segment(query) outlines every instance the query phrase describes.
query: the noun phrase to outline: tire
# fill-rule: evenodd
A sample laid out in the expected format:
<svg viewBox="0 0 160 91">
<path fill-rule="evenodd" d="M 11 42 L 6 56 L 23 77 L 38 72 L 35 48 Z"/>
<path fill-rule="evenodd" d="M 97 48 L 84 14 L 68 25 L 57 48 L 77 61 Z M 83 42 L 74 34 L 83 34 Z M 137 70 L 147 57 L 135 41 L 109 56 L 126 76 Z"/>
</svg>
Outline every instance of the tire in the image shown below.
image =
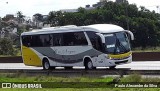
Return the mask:
<svg viewBox="0 0 160 91">
<path fill-rule="evenodd" d="M 117 66 L 110 66 L 109 69 L 117 69 L 115 67 Z"/>
<path fill-rule="evenodd" d="M 49 61 L 46 59 L 43 61 L 43 69 L 46 70 L 50 70 L 51 69 Z"/>
<path fill-rule="evenodd" d="M 92 61 L 90 60 L 88 60 L 85 65 L 85 69 L 90 70 L 94 68 L 93 65 Z"/>
</svg>

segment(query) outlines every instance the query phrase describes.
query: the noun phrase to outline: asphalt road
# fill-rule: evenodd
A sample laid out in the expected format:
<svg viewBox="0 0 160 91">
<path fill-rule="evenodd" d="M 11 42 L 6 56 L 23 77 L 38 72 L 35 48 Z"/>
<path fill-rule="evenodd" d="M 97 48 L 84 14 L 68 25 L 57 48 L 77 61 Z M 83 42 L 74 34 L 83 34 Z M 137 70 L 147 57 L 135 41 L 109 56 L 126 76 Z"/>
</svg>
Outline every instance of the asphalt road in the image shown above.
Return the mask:
<svg viewBox="0 0 160 91">
<path fill-rule="evenodd" d="M 137 62 L 133 62 L 129 64 L 120 65 L 116 67 L 117 69 L 122 68 L 126 68 L 132 70 L 160 70 L 160 61 L 147 61 L 143 62 L 145 61 L 141 62 L 143 61 L 139 61 Z M 27 66 L 26 66 L 22 63 L 0 63 L 0 69 L 42 69 L 42 67 Z M 74 69 L 84 69 L 84 67 L 74 67 Z M 98 67 L 98 69 L 104 69 L 107 67 Z M 58 67 L 55 69 L 63 69 L 63 67 Z"/>
</svg>

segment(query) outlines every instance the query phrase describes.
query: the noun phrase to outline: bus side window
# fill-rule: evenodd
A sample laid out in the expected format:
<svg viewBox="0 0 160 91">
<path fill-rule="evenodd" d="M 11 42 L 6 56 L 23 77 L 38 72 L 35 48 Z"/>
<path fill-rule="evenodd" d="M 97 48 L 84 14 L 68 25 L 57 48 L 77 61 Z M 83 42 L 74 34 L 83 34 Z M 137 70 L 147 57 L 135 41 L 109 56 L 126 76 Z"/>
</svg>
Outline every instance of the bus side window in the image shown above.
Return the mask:
<svg viewBox="0 0 160 91">
<path fill-rule="evenodd" d="M 30 41 L 31 44 L 29 45 L 32 47 L 37 47 L 38 45 L 38 41 L 40 40 L 37 40 L 39 35 L 31 35 L 30 38 L 31 38 Z"/>
<path fill-rule="evenodd" d="M 52 45 L 55 46 L 62 46 L 63 44 L 63 38 L 62 34 L 54 33 L 56 34 L 52 34 L 53 38 L 52 41 L 53 41 Z"/>
<path fill-rule="evenodd" d="M 69 32 L 67 33 L 63 33 L 64 46 L 74 46 L 75 44 L 75 42 L 74 39 L 75 41 L 74 34 L 73 32 Z"/>
<path fill-rule="evenodd" d="M 102 44 L 100 36 L 97 35 L 96 32 L 93 32 L 89 31 L 87 32 L 86 32 L 91 42 L 94 49 L 98 49 L 97 50 L 102 52 L 103 51 Z"/>
<path fill-rule="evenodd" d="M 83 32 L 67 32 L 69 33 L 65 33 L 63 34 L 64 46 L 77 46 L 88 45 L 86 38 Z"/>
<path fill-rule="evenodd" d="M 30 47 L 30 36 L 22 36 L 22 42 L 23 46 Z"/>
<path fill-rule="evenodd" d="M 87 39 L 86 38 L 83 32 L 75 32 L 74 35 L 74 41 L 75 43 L 73 44 L 78 45 L 88 45 Z"/>
<path fill-rule="evenodd" d="M 27 43 L 26 36 L 22 36 L 21 39 L 22 37 L 22 44 L 23 46 L 27 46 Z"/>
<path fill-rule="evenodd" d="M 52 36 L 49 34 L 43 34 L 45 35 L 40 35 L 40 40 L 42 45 L 40 46 L 44 47 L 48 47 L 51 46 L 52 42 L 51 43 Z"/>
</svg>

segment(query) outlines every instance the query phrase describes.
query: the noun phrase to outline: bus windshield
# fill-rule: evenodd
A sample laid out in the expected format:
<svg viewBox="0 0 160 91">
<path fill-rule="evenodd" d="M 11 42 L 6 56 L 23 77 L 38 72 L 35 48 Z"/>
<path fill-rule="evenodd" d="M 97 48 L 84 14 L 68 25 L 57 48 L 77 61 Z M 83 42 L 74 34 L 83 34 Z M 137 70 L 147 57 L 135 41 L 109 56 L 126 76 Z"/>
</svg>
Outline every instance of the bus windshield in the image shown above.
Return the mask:
<svg viewBox="0 0 160 91">
<path fill-rule="evenodd" d="M 129 40 L 126 33 L 124 32 L 117 32 L 119 33 L 109 34 L 104 34 L 105 38 L 105 51 L 110 54 L 119 54 L 129 52 L 131 50 Z"/>
</svg>

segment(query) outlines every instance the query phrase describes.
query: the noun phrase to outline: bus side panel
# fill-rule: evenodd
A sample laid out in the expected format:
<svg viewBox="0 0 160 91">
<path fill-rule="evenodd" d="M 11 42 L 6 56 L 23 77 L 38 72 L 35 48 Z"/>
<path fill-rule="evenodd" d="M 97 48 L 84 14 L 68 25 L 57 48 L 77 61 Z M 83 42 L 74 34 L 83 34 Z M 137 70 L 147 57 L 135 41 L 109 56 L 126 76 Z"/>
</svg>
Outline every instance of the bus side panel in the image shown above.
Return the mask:
<svg viewBox="0 0 160 91">
<path fill-rule="evenodd" d="M 28 47 L 22 46 L 22 51 L 23 61 L 25 65 L 34 66 L 42 66 L 42 62 L 38 55 L 31 49 Z"/>
</svg>

